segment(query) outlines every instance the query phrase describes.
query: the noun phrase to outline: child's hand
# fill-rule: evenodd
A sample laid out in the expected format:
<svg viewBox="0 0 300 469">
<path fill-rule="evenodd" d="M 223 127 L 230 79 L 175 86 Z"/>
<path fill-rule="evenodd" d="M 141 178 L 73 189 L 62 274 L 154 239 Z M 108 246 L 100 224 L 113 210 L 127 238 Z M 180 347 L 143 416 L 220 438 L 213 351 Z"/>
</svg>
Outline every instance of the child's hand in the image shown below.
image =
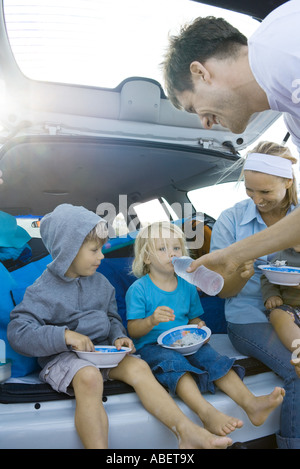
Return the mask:
<svg viewBox="0 0 300 469">
<path fill-rule="evenodd" d="M 254 260 L 250 260 L 245 262 L 238 268 L 238 272 L 239 271 L 241 277 L 244 279 L 250 279 L 254 274 L 255 273 L 254 268 Z"/>
<path fill-rule="evenodd" d="M 207 325 L 205 323 L 203 320 L 197 318 L 198 320 L 198 322 L 196 322 L 196 319 L 193 320 L 188 323 L 190 324 L 197 324 L 197 328 L 201 328 Z M 204 344 L 208 342 L 210 339 L 210 337 L 208 337 L 206 341 L 205 340 Z"/>
<path fill-rule="evenodd" d="M 123 337 L 116 339 L 114 343 L 115 346 L 119 351 L 123 345 L 124 346 L 130 348 L 131 348 L 131 353 L 135 352 L 136 350 L 132 340 L 128 337 Z"/>
<path fill-rule="evenodd" d="M 151 317 L 153 325 L 154 326 L 158 325 L 159 323 L 164 322 L 173 321 L 175 318 L 174 311 L 170 308 L 166 306 L 159 306 L 154 312 Z"/>
<path fill-rule="evenodd" d="M 191 320 L 189 320 L 188 324 L 198 325 L 196 326 L 199 328 L 204 327 L 206 325 L 204 321 L 199 318 L 201 317 L 196 317 Z"/>
<path fill-rule="evenodd" d="M 89 337 L 79 333 L 67 329 L 66 331 L 65 329 L 65 337 L 66 345 L 71 346 L 76 350 L 83 351 L 94 351 L 94 345 L 90 339 Z"/>
<path fill-rule="evenodd" d="M 273 309 L 277 307 L 282 305 L 283 303 L 283 301 L 281 297 L 277 296 L 271 296 L 266 300 L 265 305 L 266 309 Z"/>
<path fill-rule="evenodd" d="M 204 327 L 206 325 L 204 321 L 202 320 L 201 320 L 197 323 L 197 327 L 200 328 Z"/>
<path fill-rule="evenodd" d="M 198 328 L 200 328 L 206 326 L 205 322 L 201 320 L 200 321 L 198 324 Z M 205 344 L 209 342 L 210 338 L 209 336 L 204 343 Z"/>
</svg>

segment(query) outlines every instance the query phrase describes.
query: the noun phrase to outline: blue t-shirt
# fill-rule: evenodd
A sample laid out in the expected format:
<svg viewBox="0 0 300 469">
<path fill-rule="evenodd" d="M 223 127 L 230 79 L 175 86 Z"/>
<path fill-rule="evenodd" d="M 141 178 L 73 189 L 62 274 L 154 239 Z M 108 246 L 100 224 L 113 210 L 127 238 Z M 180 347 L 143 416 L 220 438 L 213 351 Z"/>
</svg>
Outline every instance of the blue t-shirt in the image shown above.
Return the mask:
<svg viewBox="0 0 300 469">
<path fill-rule="evenodd" d="M 178 277 L 178 284 L 176 289 L 170 292 L 162 290 L 155 285 L 147 274 L 133 283 L 128 290 L 126 296 L 127 320 L 142 319 L 152 315 L 155 310 L 158 306 L 167 306 L 174 310 L 175 317 L 175 321 L 163 322 L 154 327 L 149 333 L 142 337 L 134 340 L 135 346 L 137 350 L 149 343 L 156 343 L 159 335 L 164 332 L 174 327 L 185 325 L 191 320 L 202 315 L 204 311 L 201 304 L 197 290 L 195 286 Z"/>
</svg>

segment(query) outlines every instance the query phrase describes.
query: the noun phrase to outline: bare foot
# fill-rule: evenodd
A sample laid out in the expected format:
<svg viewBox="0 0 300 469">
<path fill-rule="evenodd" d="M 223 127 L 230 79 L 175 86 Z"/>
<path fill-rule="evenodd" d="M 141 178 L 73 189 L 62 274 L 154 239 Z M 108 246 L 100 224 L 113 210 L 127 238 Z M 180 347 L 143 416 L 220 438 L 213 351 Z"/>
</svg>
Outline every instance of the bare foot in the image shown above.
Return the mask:
<svg viewBox="0 0 300 469">
<path fill-rule="evenodd" d="M 253 402 L 249 405 L 248 409 L 245 409 L 251 422 L 256 426 L 262 425 L 265 421 L 271 412 L 281 404 L 285 395 L 285 389 L 278 387 L 276 387 L 271 394 L 263 396 L 254 397 Z"/>
<path fill-rule="evenodd" d="M 175 431 L 179 441 L 179 449 L 225 449 L 233 443 L 231 439 L 225 436 L 218 436 L 214 435 L 205 429 L 190 421 L 189 425 L 185 425 L 180 432 Z"/>
<path fill-rule="evenodd" d="M 216 435 L 225 436 L 229 434 L 233 431 L 243 426 L 243 421 L 237 418 L 229 416 L 219 411 L 212 406 L 208 406 L 205 410 L 205 415 L 201 414 L 201 420 L 206 430 Z"/>
</svg>

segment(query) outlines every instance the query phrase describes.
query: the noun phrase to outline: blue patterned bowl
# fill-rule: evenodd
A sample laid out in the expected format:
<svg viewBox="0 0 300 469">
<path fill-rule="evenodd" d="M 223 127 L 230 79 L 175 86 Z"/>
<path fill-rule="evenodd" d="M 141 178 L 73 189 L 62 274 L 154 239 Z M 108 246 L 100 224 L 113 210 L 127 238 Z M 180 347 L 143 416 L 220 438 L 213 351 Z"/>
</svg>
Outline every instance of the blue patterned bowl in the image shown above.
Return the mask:
<svg viewBox="0 0 300 469">
<path fill-rule="evenodd" d="M 209 328 L 205 327 L 200 328 L 196 325 L 186 325 L 177 327 L 163 333 L 159 336 L 157 340 L 158 344 L 166 348 L 170 349 L 175 350 L 184 355 L 190 355 L 196 352 L 209 338 L 211 334 L 211 330 Z M 177 340 L 183 342 L 183 344 L 177 343 L 176 345 Z M 191 343 L 188 345 L 186 344 Z"/>
</svg>

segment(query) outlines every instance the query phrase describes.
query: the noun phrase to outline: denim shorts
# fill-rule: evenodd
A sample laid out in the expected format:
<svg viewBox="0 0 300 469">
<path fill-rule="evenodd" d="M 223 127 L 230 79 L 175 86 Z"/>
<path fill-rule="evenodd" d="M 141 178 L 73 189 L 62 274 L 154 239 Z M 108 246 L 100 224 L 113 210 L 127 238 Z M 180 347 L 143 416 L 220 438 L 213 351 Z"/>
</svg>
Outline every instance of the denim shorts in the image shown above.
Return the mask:
<svg viewBox="0 0 300 469">
<path fill-rule="evenodd" d="M 208 344 L 204 344 L 198 351 L 193 354 L 188 356 L 184 356 L 175 350 L 167 349 L 157 344 L 149 344 L 138 350 L 141 358 L 147 362 L 156 378 L 162 385 L 169 389 L 172 394 L 175 395 L 178 382 L 181 377 L 187 372 L 191 373 L 195 380 L 201 393 L 208 392 L 215 393 L 215 386 L 214 381 L 225 376 L 232 367 L 242 380 L 246 372 L 244 368 L 238 365 L 234 365 L 235 359 L 220 355 Z"/>
<path fill-rule="evenodd" d="M 295 323 L 299 328 L 300 326 L 300 308 L 298 307 L 293 307 L 289 305 L 284 304 L 280 306 L 279 306 L 273 309 L 280 309 L 287 312 L 293 319 Z M 268 310 L 266 310 L 265 313 L 269 321 L 269 319 L 270 313 L 274 310 L 272 309 Z"/>
</svg>

